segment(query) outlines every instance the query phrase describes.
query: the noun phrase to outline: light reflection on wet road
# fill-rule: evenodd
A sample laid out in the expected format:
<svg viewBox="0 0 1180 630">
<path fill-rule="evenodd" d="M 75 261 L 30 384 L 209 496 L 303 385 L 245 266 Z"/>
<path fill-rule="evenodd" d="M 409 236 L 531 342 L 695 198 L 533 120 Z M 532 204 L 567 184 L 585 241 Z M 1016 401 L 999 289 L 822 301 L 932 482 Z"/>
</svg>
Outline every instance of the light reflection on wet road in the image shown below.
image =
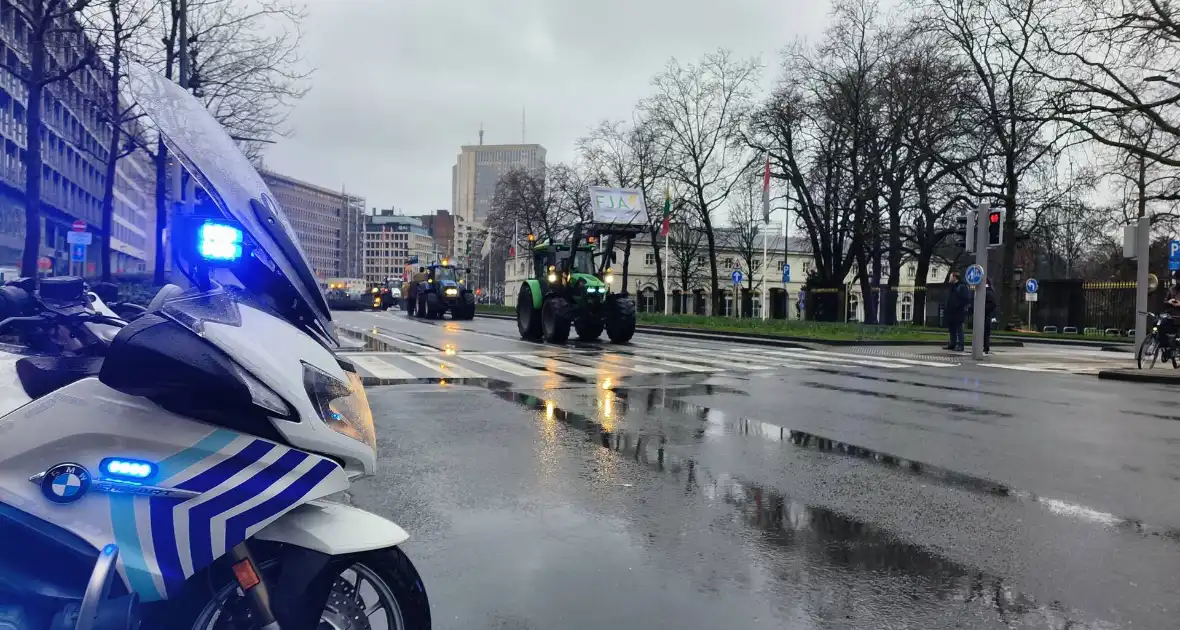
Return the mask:
<svg viewBox="0 0 1180 630">
<path fill-rule="evenodd" d="M 1002 387 L 970 373 L 886 373 L 837 367 L 793 374 L 644 376 L 603 383 L 592 377 L 522 383 L 491 379 L 451 380 L 441 388 L 436 378 L 369 390 L 379 425 L 381 476 L 356 488 L 355 500 L 400 522 L 414 536 L 407 549 L 424 575 L 438 628 L 755 628 L 1061 628 L 1172 627 L 1180 537 L 1170 509 L 1121 511 L 1115 507 L 1177 498 L 1153 485 L 1128 489 L 1135 497 L 1107 502 L 1107 488 L 1079 497 L 1078 487 L 1131 448 L 1129 436 L 1081 436 L 1080 443 L 1043 441 L 1060 417 L 1040 423 L 1021 410 L 1027 405 L 1079 414 L 1070 395 L 1043 396 L 1027 387 Z M 1036 479 L 1035 467 L 981 476 L 977 460 L 994 455 L 979 447 L 980 431 L 999 432 L 1022 448 L 1044 449 L 1048 470 L 1098 443 L 1113 451 L 1091 461 L 1078 458 L 1071 477 Z M 1145 469 L 1158 474 L 1158 459 L 1180 462 L 1159 446 L 1180 436 L 1162 417 L 1135 428 L 1157 438 L 1142 454 Z M 469 337 L 433 340 L 419 328 L 411 341 L 461 355 L 476 345 Z M 1155 408 L 1138 408 L 1140 414 L 1168 415 Z M 798 412 L 819 405 L 826 413 Z M 1125 409 L 1139 404 L 1112 400 Z"/>
</svg>

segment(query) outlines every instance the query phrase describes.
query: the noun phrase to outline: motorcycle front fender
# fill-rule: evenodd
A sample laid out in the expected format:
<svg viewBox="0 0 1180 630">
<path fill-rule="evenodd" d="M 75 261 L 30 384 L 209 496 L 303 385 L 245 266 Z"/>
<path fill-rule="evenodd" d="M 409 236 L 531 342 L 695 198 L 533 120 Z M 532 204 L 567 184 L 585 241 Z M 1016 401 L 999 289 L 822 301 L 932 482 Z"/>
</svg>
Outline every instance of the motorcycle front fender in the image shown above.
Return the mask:
<svg viewBox="0 0 1180 630">
<path fill-rule="evenodd" d="M 363 552 L 397 546 L 409 539 L 409 534 L 398 525 L 382 517 L 354 507 L 327 501 L 313 501 L 295 508 L 256 533 L 252 538 L 265 541 L 284 543 L 332 556 Z"/>
</svg>

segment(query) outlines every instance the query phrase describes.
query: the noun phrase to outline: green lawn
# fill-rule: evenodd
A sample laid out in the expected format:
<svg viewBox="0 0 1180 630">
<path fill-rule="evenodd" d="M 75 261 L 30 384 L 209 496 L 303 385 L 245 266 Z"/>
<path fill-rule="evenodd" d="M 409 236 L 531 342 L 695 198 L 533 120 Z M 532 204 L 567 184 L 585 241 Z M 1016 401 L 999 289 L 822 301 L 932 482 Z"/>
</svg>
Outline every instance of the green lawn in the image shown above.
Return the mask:
<svg viewBox="0 0 1180 630">
<path fill-rule="evenodd" d="M 681 328 L 755 334 L 763 334 L 825 341 L 854 341 L 858 340 L 911 341 L 919 342 L 942 341 L 941 335 L 946 335 L 946 329 L 908 325 L 888 326 L 876 326 L 853 323 L 814 322 L 810 321 L 743 319 L 689 315 L 671 315 L 640 313 L 638 317 L 639 324 Z M 1114 343 L 1126 342 L 1126 338 L 1088 335 L 1062 335 L 1007 331 L 994 331 L 996 335 L 1013 336 L 1034 339 L 1051 339 L 1060 338 L 1098 340 Z M 514 315 L 515 311 L 511 307 L 480 305 L 477 312 L 492 314 Z"/>
</svg>

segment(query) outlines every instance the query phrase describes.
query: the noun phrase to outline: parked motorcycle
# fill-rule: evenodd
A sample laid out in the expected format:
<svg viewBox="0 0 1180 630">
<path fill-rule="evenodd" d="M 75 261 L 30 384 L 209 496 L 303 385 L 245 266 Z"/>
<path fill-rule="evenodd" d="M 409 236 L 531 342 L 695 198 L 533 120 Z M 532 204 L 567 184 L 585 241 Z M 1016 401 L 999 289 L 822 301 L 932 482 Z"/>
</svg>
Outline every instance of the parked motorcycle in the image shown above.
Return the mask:
<svg viewBox="0 0 1180 630">
<path fill-rule="evenodd" d="M 129 323 L 76 278 L 17 281 L 0 287 L 0 603 L 0 628 L 23 630 L 221 629 L 430 628 L 429 606 L 421 578 L 400 547 L 409 535 L 392 521 L 334 500 L 355 480 L 375 473 L 376 439 L 372 414 L 356 368 L 334 352 L 338 344 L 325 298 L 286 217 L 256 171 L 200 103 L 175 84 L 135 64 L 129 70 L 136 101 L 201 188 L 193 214 L 176 217 L 171 231 L 175 270 L 187 278 L 189 289 L 168 285 Z"/>
</svg>

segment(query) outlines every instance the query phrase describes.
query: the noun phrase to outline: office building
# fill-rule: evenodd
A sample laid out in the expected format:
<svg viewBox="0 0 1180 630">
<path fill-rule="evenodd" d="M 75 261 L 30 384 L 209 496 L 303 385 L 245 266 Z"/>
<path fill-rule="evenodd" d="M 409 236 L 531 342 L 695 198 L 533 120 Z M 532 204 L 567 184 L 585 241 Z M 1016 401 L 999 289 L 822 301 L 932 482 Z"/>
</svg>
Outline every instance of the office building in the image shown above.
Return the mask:
<svg viewBox="0 0 1180 630">
<path fill-rule="evenodd" d="M 318 278 L 325 283 L 329 278 L 346 277 L 359 277 L 363 260 L 364 199 L 302 181 L 264 169 L 261 174 L 266 184 L 284 210 Z"/>
<path fill-rule="evenodd" d="M 46 87 L 42 107 L 42 123 L 44 127 L 41 221 L 41 240 L 37 270 L 43 274 L 61 274 L 69 272 L 70 250 L 66 236 L 75 220 L 83 220 L 94 235 L 86 253 L 85 274 L 98 273 L 102 234 L 102 201 L 111 128 L 102 122 L 100 100 L 109 82 L 109 74 L 99 67 L 88 67 Z M 13 273 L 21 260 L 26 229 L 24 194 L 25 189 L 27 85 L 6 69 L 0 69 L 0 188 L 0 268 Z M 137 172 L 147 161 L 144 155 L 121 159 L 116 198 L 112 245 L 113 271 L 147 269 L 154 255 L 154 176 L 146 189 Z M 10 66 L 22 66 L 27 72 L 29 29 L 6 0 L 0 3 L 0 53 Z M 50 66 L 73 66 L 84 46 L 79 33 L 63 32 L 54 36 L 59 45 L 49 45 Z M 139 194 L 148 191 L 147 204 Z"/>
<path fill-rule="evenodd" d="M 129 273 L 148 273 L 154 269 L 156 216 L 155 211 L 155 178 L 154 163 L 144 151 L 137 151 L 119 160 L 116 169 L 111 250 L 111 271 L 118 274 Z"/>
<path fill-rule="evenodd" d="M 485 145 L 462 146 L 452 171 L 452 214 L 465 220 L 469 230 L 481 227 L 490 209 L 497 183 L 504 174 L 517 167 L 533 171 L 544 170 L 546 150 L 537 144 Z"/>
<path fill-rule="evenodd" d="M 460 258 L 465 254 L 466 246 L 465 232 L 464 227 L 466 223 L 463 219 L 452 214 L 448 211 L 440 209 L 431 214 L 416 216 L 434 240 L 439 255 L 451 258 Z"/>
<path fill-rule="evenodd" d="M 407 267 L 415 257 L 421 266 L 433 260 L 437 254 L 436 243 L 419 218 L 394 214 L 393 210 L 383 210 L 367 217 L 364 234 L 364 269 L 363 278 L 370 283 L 383 282 L 392 279 L 403 279 Z"/>
</svg>

